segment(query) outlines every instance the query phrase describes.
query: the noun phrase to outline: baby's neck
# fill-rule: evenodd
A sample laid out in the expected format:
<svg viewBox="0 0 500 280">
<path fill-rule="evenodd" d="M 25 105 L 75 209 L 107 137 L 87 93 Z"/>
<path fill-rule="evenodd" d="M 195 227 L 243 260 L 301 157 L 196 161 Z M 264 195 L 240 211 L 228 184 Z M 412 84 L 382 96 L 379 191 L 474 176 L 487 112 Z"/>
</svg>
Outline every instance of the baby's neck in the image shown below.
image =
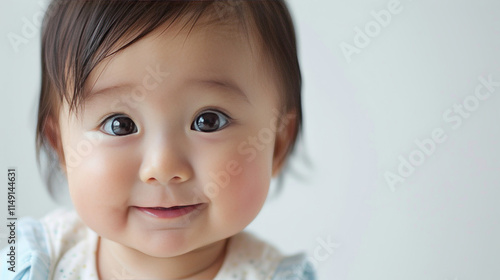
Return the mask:
<svg viewBox="0 0 500 280">
<path fill-rule="evenodd" d="M 180 256 L 168 258 L 157 258 L 146 255 L 141 252 L 112 241 L 99 237 L 99 243 L 97 249 L 97 258 L 96 263 L 99 279 L 204 279 L 214 279 L 224 262 L 226 251 L 226 247 L 228 239 L 224 239 L 202 249 L 187 253 Z"/>
</svg>

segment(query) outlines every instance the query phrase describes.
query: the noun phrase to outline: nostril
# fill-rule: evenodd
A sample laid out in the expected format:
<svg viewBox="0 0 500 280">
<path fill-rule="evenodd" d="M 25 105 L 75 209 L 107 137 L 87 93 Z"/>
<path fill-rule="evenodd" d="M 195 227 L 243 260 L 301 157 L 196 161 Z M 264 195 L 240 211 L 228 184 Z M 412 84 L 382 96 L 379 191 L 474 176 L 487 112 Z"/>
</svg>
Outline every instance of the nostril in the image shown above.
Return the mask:
<svg viewBox="0 0 500 280">
<path fill-rule="evenodd" d="M 159 180 L 159 178 L 152 177 L 148 178 L 145 182 L 148 184 L 153 185 L 163 185 L 168 184 L 168 181 L 171 183 L 176 184 L 186 181 L 182 176 L 174 176 L 169 179 L 171 180 L 166 181 Z"/>
<path fill-rule="evenodd" d="M 146 183 L 152 184 L 153 183 L 158 181 L 154 178 L 150 178 L 148 179 L 147 179 Z"/>
<path fill-rule="evenodd" d="M 183 179 L 179 176 L 174 176 L 171 180 L 178 181 Z"/>
</svg>

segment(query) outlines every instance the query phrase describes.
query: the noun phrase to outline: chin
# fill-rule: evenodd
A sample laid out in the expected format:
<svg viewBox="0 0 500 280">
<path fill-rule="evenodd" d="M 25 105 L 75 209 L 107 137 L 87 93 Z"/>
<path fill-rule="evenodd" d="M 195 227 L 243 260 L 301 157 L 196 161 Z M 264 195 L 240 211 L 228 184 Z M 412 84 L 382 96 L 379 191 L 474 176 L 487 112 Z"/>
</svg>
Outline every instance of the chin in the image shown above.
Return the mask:
<svg viewBox="0 0 500 280">
<path fill-rule="evenodd" d="M 186 240 L 186 238 L 163 238 L 159 239 L 155 238 L 154 239 L 144 240 L 144 243 L 140 244 L 135 244 L 137 245 L 136 249 L 147 255 L 154 257 L 161 258 L 166 258 L 179 256 L 187 253 L 196 249 L 201 246 L 196 246 L 194 242 Z"/>
</svg>

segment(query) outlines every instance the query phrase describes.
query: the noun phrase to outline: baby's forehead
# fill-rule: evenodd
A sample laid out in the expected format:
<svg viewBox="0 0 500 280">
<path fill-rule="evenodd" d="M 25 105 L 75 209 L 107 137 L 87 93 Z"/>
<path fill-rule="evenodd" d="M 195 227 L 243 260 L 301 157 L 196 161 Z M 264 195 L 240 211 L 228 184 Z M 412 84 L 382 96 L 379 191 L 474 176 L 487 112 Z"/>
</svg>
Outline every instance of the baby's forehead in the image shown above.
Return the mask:
<svg viewBox="0 0 500 280">
<path fill-rule="evenodd" d="M 114 74 L 135 65 L 147 65 L 143 69 L 144 75 L 149 74 L 152 68 L 158 68 L 159 64 L 163 63 L 162 68 L 174 74 L 178 73 L 193 74 L 211 72 L 230 72 L 244 69 L 245 64 L 249 69 L 253 66 L 263 72 L 269 66 L 261 55 L 262 49 L 256 35 L 251 33 L 250 29 L 246 30 L 237 23 L 218 22 L 209 17 L 199 18 L 195 25 L 188 27 L 182 21 L 165 23 L 140 39 L 101 61 L 95 67 L 88 77 L 86 84 L 87 89 L 98 87 L 100 82 L 111 82 L 115 78 L 119 78 Z M 124 44 L 134 35 L 125 35 L 123 39 L 119 40 L 113 49 L 121 49 L 120 44 Z M 135 67 L 129 71 L 135 71 L 142 68 Z"/>
<path fill-rule="evenodd" d="M 96 92 L 126 84 L 129 89 L 151 82 L 159 82 L 160 78 L 165 90 L 184 90 L 195 85 L 208 84 L 244 89 L 252 89 L 255 84 L 266 84 L 270 88 L 275 88 L 276 82 L 269 79 L 270 75 L 264 75 L 266 61 L 260 57 L 260 48 L 251 34 L 247 34 L 242 28 L 232 25 L 209 22 L 205 19 L 199 21 L 191 28 L 187 28 L 180 22 L 162 25 L 139 40 L 100 62 L 90 74 L 86 82 L 85 99 L 91 98 Z"/>
</svg>

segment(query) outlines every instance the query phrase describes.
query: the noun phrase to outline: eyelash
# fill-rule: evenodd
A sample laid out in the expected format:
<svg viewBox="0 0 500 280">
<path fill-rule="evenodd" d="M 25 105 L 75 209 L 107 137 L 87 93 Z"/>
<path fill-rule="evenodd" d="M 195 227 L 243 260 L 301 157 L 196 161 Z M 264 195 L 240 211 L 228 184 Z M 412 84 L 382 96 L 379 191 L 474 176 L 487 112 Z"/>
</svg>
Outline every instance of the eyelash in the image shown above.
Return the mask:
<svg viewBox="0 0 500 280">
<path fill-rule="evenodd" d="M 191 129 L 198 132 L 210 133 L 219 131 L 231 124 L 234 119 L 229 116 L 225 113 L 218 109 L 212 108 L 205 108 L 196 114 L 190 126 Z M 137 133 L 138 129 L 134 121 L 130 117 L 125 114 L 121 113 L 113 113 L 108 116 L 101 122 L 99 126 L 101 131 L 109 135 L 114 136 L 126 136 L 132 134 Z M 205 113 L 213 113 L 220 117 L 225 118 L 224 122 L 221 127 L 212 131 L 202 131 L 193 127 L 195 126 L 195 122 Z M 134 132 L 129 134 L 117 135 L 119 134 L 112 134 L 105 131 L 109 121 L 117 118 L 121 117 L 130 119 L 135 127 Z"/>
</svg>

